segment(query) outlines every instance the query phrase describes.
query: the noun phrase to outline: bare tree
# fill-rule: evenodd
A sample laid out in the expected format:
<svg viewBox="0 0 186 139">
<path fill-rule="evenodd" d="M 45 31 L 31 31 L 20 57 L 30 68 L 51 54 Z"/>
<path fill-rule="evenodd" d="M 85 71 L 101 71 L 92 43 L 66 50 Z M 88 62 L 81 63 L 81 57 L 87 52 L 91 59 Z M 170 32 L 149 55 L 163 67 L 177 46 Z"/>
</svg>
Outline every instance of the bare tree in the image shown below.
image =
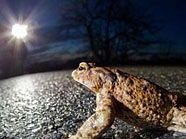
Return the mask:
<svg viewBox="0 0 186 139">
<path fill-rule="evenodd" d="M 145 9 L 141 10 L 141 7 L 132 3 L 130 0 L 76 0 L 74 1 L 70 1 L 69 5 L 64 8 L 62 15 L 62 19 L 65 23 L 69 25 L 69 29 L 72 27 L 83 31 L 83 38 L 89 42 L 92 51 L 95 57 L 100 60 L 105 62 L 109 62 L 119 56 L 127 57 L 127 53 L 130 49 L 135 50 L 141 46 L 147 46 L 158 42 L 156 39 L 156 33 L 158 32 L 159 28 L 152 24 L 151 17 L 149 14 L 144 13 Z"/>
</svg>

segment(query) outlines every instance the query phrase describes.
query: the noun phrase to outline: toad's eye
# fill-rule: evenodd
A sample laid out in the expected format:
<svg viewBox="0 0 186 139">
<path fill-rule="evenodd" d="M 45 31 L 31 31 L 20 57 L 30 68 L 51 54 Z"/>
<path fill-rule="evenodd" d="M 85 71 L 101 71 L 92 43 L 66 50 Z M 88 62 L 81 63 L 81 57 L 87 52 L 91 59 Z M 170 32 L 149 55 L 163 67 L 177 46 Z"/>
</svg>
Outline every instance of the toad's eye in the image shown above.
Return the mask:
<svg viewBox="0 0 186 139">
<path fill-rule="evenodd" d="M 80 71 L 85 70 L 85 67 L 80 66 L 78 69 Z"/>
</svg>

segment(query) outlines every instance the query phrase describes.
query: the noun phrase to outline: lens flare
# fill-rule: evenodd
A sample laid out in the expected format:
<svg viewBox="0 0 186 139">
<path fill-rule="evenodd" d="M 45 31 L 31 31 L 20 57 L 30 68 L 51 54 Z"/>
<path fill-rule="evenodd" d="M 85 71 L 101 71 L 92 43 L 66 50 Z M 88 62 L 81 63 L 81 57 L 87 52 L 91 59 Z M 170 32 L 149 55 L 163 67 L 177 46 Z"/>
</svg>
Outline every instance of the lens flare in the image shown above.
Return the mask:
<svg viewBox="0 0 186 139">
<path fill-rule="evenodd" d="M 12 26 L 12 35 L 19 39 L 22 39 L 26 37 L 28 33 L 27 34 L 27 30 L 28 26 L 26 25 L 20 24 L 16 24 Z"/>
</svg>

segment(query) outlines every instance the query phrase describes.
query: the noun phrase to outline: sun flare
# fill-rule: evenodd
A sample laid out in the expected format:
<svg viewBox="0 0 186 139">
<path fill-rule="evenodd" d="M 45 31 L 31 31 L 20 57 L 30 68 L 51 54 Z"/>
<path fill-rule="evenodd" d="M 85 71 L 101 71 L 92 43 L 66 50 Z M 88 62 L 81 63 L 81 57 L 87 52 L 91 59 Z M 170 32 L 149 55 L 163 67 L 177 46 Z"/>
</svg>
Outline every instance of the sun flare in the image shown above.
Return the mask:
<svg viewBox="0 0 186 139">
<path fill-rule="evenodd" d="M 26 37 L 28 33 L 27 34 L 27 30 L 28 26 L 23 24 L 14 24 L 12 27 L 12 35 L 17 38 L 20 39 L 22 39 Z"/>
</svg>

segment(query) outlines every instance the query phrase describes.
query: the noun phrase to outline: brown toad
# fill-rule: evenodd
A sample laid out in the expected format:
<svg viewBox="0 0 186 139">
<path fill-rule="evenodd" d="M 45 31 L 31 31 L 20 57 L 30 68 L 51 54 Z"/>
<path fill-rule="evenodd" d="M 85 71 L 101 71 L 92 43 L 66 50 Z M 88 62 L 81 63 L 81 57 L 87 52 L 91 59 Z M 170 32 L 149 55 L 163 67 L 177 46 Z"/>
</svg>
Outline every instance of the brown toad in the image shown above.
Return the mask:
<svg viewBox="0 0 186 139">
<path fill-rule="evenodd" d="M 73 71 L 72 74 L 73 79 L 89 88 L 91 90 L 96 94 L 96 111 L 78 130 L 76 135 L 69 137 L 72 139 L 95 139 L 99 137 L 111 126 L 113 122 L 116 117 L 121 119 L 129 124 L 139 128 L 163 128 L 176 131 L 186 132 L 186 103 L 183 101 L 186 100 L 186 96 L 176 93 L 172 93 L 157 85 L 145 79 L 134 76 L 120 71 L 116 69 L 105 68 L 101 67 L 96 67 L 95 64 L 82 62 L 79 66 L 79 68 Z"/>
</svg>

